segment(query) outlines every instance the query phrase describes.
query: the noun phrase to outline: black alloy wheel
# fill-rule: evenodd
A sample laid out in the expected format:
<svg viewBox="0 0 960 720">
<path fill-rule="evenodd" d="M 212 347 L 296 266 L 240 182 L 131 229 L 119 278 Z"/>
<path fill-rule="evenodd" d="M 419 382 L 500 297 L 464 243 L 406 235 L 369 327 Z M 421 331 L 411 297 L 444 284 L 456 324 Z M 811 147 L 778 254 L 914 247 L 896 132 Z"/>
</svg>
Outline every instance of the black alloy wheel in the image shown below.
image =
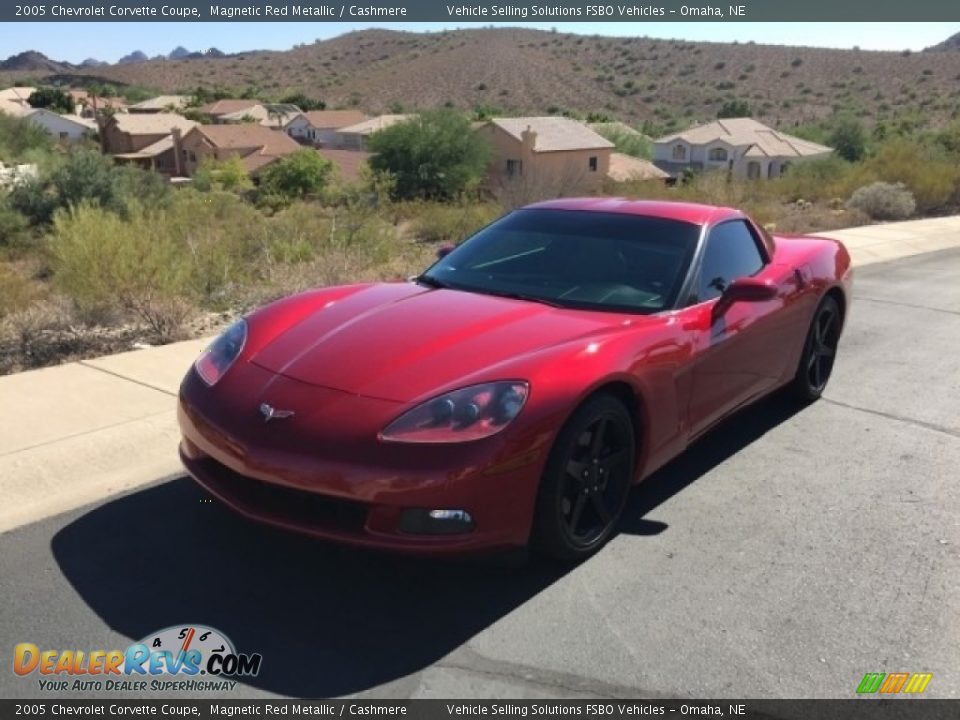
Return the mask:
<svg viewBox="0 0 960 720">
<path fill-rule="evenodd" d="M 825 389 L 832 372 L 837 353 L 842 321 L 839 305 L 834 298 L 827 296 L 821 302 L 814 314 L 794 382 L 794 389 L 800 399 L 809 402 L 819 399 Z"/>
<path fill-rule="evenodd" d="M 588 399 L 574 414 L 559 434 L 549 458 L 541 485 L 534 530 L 534 547 L 549 556 L 568 561 L 582 560 L 596 552 L 612 536 L 626 501 L 633 478 L 635 451 L 635 431 L 630 416 L 622 402 L 611 395 L 601 394 Z"/>
</svg>

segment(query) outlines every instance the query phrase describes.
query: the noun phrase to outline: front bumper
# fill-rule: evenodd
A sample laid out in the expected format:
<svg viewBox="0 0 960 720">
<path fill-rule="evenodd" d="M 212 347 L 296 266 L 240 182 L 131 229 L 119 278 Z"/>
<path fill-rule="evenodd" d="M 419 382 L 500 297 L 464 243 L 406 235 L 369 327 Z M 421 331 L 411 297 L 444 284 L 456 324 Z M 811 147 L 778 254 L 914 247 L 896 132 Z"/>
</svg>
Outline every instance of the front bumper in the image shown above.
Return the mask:
<svg viewBox="0 0 960 720">
<path fill-rule="evenodd" d="M 371 432 L 369 441 L 359 444 L 344 440 L 345 451 L 320 442 L 308 442 L 303 429 L 288 425 L 295 442 L 259 418 L 251 424 L 237 418 L 235 409 L 223 412 L 220 403 L 210 401 L 211 390 L 188 376 L 181 389 L 178 418 L 182 434 L 180 456 L 184 466 L 200 485 L 236 511 L 256 521 L 347 545 L 427 555 L 463 554 L 512 548 L 527 544 L 538 485 L 548 446 L 544 434 L 504 433 L 482 441 L 444 446 L 411 446 L 379 442 Z M 466 510 L 473 519 L 468 530 L 449 533 L 406 532 L 405 512 L 434 509 Z M 323 406 L 336 408 L 337 398 L 324 397 Z"/>
</svg>

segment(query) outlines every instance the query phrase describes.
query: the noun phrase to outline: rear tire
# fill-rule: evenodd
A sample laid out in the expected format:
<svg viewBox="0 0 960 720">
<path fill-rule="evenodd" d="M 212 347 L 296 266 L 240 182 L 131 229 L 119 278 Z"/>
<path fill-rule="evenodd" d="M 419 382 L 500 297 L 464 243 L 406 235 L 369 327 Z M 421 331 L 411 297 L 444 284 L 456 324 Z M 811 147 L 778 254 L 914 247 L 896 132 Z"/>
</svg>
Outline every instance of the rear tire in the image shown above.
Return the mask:
<svg viewBox="0 0 960 720">
<path fill-rule="evenodd" d="M 793 395 L 803 403 L 811 403 L 820 398 L 824 391 L 831 375 L 838 347 L 842 320 L 839 304 L 832 296 L 826 296 L 819 304 L 813 316 L 792 386 Z"/>
<path fill-rule="evenodd" d="M 559 433 L 549 456 L 539 490 L 533 528 L 532 547 L 541 554 L 567 562 L 579 562 L 596 553 L 612 536 L 627 499 L 633 478 L 635 451 L 635 430 L 630 415 L 622 402 L 615 397 L 605 393 L 592 396 L 577 409 Z"/>
</svg>

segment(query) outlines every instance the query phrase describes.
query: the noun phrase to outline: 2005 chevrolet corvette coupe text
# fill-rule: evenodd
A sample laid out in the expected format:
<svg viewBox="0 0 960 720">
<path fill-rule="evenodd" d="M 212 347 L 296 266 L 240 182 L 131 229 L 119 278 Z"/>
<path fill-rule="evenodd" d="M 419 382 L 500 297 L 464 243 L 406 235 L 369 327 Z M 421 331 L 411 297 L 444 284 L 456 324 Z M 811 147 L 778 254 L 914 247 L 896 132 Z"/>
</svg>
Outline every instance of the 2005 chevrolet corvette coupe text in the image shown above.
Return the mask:
<svg viewBox="0 0 960 720">
<path fill-rule="evenodd" d="M 344 543 L 427 554 L 503 549 L 526 545 L 564 560 L 580 560 L 598 550 L 614 531 L 631 487 L 668 461 L 725 416 L 785 385 L 804 403 L 819 398 L 830 376 L 847 309 L 852 277 L 849 254 L 840 243 L 823 238 L 771 236 L 737 210 L 702 205 L 597 198 L 549 201 L 512 212 L 474 235 L 409 283 L 357 284 L 309 291 L 272 303 L 231 326 L 201 355 L 182 383 L 179 400 L 182 462 L 198 482 L 234 509 L 257 520 Z"/>
</svg>

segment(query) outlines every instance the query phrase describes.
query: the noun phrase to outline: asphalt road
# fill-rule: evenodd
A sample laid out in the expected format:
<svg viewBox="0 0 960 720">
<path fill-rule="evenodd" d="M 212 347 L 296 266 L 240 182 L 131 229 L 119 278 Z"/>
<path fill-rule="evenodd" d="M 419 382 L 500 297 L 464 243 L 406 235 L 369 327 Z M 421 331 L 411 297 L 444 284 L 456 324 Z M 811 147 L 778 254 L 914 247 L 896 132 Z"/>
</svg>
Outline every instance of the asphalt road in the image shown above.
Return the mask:
<svg viewBox="0 0 960 720">
<path fill-rule="evenodd" d="M 927 696 L 960 697 L 960 263 L 960 251 L 953 250 L 862 268 L 856 275 L 855 301 L 827 397 L 802 411 L 777 397 L 739 415 L 634 491 L 621 534 L 596 558 L 568 572 L 545 566 L 416 562 L 343 550 L 249 524 L 217 506 L 182 477 L 0 535 L 0 697 L 42 697 L 35 677 L 16 678 L 8 655 L 17 641 L 58 649 L 119 649 L 165 626 L 200 622 L 223 630 L 242 651 L 263 653 L 263 672 L 227 696 L 516 697 L 851 697 L 865 672 L 933 672 Z"/>
</svg>

